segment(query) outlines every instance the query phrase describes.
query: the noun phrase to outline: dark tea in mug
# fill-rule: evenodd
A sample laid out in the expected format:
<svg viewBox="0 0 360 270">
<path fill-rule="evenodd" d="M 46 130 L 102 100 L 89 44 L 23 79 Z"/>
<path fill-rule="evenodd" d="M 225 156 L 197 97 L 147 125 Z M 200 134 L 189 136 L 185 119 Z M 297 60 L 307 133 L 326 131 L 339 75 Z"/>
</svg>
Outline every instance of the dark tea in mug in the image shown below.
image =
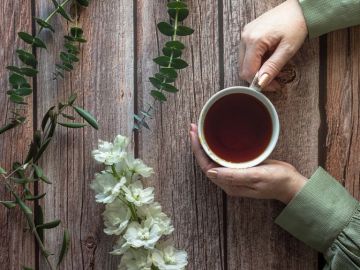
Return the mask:
<svg viewBox="0 0 360 270">
<path fill-rule="evenodd" d="M 269 112 L 263 103 L 256 98 L 250 95 L 242 93 L 233 93 L 220 98 L 210 107 L 205 117 L 204 124 L 204 133 L 205 139 L 209 147 L 216 155 L 224 160 L 231 162 L 238 163 L 250 161 L 261 155 L 265 150 L 269 144 L 272 136 L 272 120 Z"/>
</svg>

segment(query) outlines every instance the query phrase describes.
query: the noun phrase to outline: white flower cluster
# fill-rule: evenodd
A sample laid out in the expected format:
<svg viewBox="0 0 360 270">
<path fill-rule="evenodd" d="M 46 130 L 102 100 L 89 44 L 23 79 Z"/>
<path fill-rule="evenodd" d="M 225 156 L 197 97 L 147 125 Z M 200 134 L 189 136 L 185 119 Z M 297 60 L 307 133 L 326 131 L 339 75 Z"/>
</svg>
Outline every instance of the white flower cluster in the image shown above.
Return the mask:
<svg viewBox="0 0 360 270">
<path fill-rule="evenodd" d="M 123 255 L 118 270 L 180 270 L 185 269 L 187 262 L 187 252 L 175 249 L 168 241 L 160 241 L 161 237 L 171 234 L 174 229 L 168 216 L 163 212 L 160 204 L 154 201 L 154 188 L 150 187 L 144 188 L 141 179 L 150 176 L 153 172 L 152 168 L 145 165 L 142 160 L 136 159 L 130 154 L 126 152 L 126 148 L 129 143 L 129 139 L 118 134 L 113 143 L 102 141 L 99 142 L 99 147 L 92 152 L 94 159 L 106 165 L 106 169 L 96 175 L 91 187 L 96 193 L 95 197 L 97 202 L 106 204 L 104 213 L 103 214 L 105 227 L 104 232 L 109 235 L 117 235 L 119 238 L 111 254 L 116 255 Z"/>
</svg>

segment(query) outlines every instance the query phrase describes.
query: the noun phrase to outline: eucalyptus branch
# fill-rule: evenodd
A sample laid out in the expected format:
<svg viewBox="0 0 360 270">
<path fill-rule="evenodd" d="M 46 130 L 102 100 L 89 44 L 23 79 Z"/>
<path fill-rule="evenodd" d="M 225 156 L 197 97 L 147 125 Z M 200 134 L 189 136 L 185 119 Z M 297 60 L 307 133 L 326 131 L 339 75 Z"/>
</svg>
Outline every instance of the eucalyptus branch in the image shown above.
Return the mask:
<svg viewBox="0 0 360 270">
<path fill-rule="evenodd" d="M 138 130 L 142 127 L 149 129 L 146 119 L 151 118 L 153 109 L 154 109 L 156 101 L 163 102 L 167 100 L 164 92 L 173 93 L 179 92 L 178 90 L 173 84 L 178 76 L 177 71 L 185 68 L 189 65 L 184 60 L 180 59 L 183 49 L 185 49 L 185 45 L 179 41 L 177 41 L 177 36 L 187 36 L 192 34 L 194 30 L 186 26 L 180 25 L 180 22 L 186 19 L 189 13 L 189 9 L 185 3 L 179 0 L 175 0 L 168 3 L 167 5 L 169 14 L 171 19 L 170 23 L 164 22 L 160 22 L 157 26 L 160 32 L 165 35 L 171 37 L 170 41 L 166 42 L 165 47 L 162 49 L 163 55 L 152 60 L 160 66 L 159 72 L 152 77 L 149 78 L 150 82 L 156 89 L 151 91 L 150 94 L 154 99 L 152 104 L 148 104 L 146 109 L 140 111 L 140 114 L 135 114 L 134 117 L 135 122 L 134 126 L 134 130 Z"/>
</svg>

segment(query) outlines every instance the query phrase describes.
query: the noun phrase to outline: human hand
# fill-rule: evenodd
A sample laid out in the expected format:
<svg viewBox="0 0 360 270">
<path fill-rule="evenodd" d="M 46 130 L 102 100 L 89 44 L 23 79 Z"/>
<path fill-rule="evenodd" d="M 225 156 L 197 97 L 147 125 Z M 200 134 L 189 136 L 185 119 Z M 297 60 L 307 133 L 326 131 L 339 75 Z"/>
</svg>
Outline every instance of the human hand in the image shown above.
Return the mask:
<svg viewBox="0 0 360 270">
<path fill-rule="evenodd" d="M 259 70 L 259 84 L 262 88 L 266 88 L 273 90 L 279 87 L 276 81 L 273 81 L 285 65 L 294 55 L 299 49 L 303 43 L 308 33 L 306 23 L 300 6 L 297 0 L 288 0 L 265 13 L 245 26 L 241 35 L 240 54 L 240 74 L 241 78 L 247 80 L 249 84 Z"/>
<path fill-rule="evenodd" d="M 203 172 L 207 175 L 210 180 L 224 190 L 228 195 L 233 196 L 250 197 L 260 199 L 276 199 L 286 204 L 292 199 L 295 195 L 305 184 L 307 179 L 303 176 L 291 165 L 282 161 L 268 160 L 258 166 L 246 169 L 233 169 L 221 167 L 211 160 L 210 160 L 201 147 L 197 131 L 197 125 L 191 124 L 190 136 L 192 148 L 197 161 Z"/>
</svg>

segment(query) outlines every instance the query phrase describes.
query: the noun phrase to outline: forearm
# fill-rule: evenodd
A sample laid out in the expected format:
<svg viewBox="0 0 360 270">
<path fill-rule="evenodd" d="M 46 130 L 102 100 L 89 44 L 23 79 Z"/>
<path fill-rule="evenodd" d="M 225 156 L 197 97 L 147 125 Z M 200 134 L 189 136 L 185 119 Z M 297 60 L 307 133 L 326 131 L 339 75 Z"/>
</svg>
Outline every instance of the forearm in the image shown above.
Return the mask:
<svg viewBox="0 0 360 270">
<path fill-rule="evenodd" d="M 360 0 L 299 0 L 300 5 L 302 9 L 307 25 L 310 38 L 319 36 L 328 32 L 334 31 L 334 30 L 348 27 L 360 24 Z"/>
</svg>

